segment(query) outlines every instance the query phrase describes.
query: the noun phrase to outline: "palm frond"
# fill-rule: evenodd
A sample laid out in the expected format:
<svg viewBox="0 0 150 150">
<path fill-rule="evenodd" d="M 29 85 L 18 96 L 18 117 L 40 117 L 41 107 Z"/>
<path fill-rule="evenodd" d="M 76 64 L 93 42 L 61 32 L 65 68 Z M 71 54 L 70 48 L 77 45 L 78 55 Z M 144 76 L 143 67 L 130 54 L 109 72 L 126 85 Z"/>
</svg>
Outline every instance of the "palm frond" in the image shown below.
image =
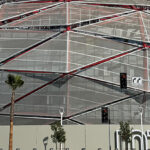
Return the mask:
<svg viewBox="0 0 150 150">
<path fill-rule="evenodd" d="M 7 80 L 4 82 L 8 84 L 8 85 L 12 85 L 15 81 L 15 79 L 13 75 L 9 74 L 8 75 Z"/>
<path fill-rule="evenodd" d="M 7 80 L 4 82 L 6 83 L 13 89 L 11 90 L 15 90 L 19 87 L 21 87 L 24 83 L 24 82 L 21 78 L 21 76 L 17 75 L 15 76 L 11 74 L 8 74 Z"/>
</svg>

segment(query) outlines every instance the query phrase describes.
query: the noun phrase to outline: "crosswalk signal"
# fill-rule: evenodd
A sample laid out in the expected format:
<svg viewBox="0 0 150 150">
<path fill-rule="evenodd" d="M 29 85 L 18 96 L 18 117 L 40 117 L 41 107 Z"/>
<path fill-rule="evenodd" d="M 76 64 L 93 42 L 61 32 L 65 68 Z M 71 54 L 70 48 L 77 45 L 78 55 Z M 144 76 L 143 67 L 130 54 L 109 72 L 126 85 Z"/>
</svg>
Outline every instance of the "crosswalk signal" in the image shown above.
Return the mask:
<svg viewBox="0 0 150 150">
<path fill-rule="evenodd" d="M 123 89 L 127 89 L 127 74 L 125 73 L 120 73 L 120 88 Z"/>
<path fill-rule="evenodd" d="M 108 113 L 108 108 L 106 107 L 102 107 L 101 111 L 102 117 L 102 123 L 108 123 L 109 118 L 108 117 L 109 111 Z"/>
</svg>

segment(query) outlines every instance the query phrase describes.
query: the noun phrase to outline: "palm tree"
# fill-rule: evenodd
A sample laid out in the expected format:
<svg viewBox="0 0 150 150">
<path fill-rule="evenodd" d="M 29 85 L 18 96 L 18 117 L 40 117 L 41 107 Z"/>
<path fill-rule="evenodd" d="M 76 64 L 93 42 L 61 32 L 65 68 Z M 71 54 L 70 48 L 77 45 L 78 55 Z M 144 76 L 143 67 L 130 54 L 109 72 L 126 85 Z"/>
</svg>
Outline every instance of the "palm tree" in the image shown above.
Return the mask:
<svg viewBox="0 0 150 150">
<path fill-rule="evenodd" d="M 23 82 L 25 81 L 21 80 L 21 76 L 17 75 L 16 76 L 9 74 L 6 81 L 4 82 L 7 84 L 8 84 L 12 91 L 11 101 L 10 114 L 10 126 L 9 141 L 9 150 L 12 150 L 13 140 L 13 125 L 14 111 L 14 106 L 15 94 L 15 90 L 19 87 L 20 87 L 25 83 Z"/>
</svg>

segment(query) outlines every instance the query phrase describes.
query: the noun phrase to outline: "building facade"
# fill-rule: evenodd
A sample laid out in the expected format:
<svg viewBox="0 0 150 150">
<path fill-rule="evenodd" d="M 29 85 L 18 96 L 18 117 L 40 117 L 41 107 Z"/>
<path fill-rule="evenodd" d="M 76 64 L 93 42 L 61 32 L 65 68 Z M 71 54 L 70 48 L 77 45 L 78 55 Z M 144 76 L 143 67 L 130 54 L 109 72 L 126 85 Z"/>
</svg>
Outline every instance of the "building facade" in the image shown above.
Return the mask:
<svg viewBox="0 0 150 150">
<path fill-rule="evenodd" d="M 74 0 L 64 1 L 41 1 L 3 1 L 0 8 L 0 104 L 0 124 L 5 125 L 9 124 L 9 112 L 11 91 L 5 83 L 8 74 L 21 75 L 24 81 L 25 85 L 16 91 L 15 104 L 15 124 L 26 125 L 37 125 L 49 124 L 60 119 L 60 115 L 59 111 L 62 107 L 64 110 L 63 118 L 64 124 L 101 124 L 101 107 L 109 107 L 109 118 L 111 124 L 118 124 L 121 120 L 130 121 L 131 124 L 140 124 L 140 117 L 137 115 L 139 106 L 143 107 L 143 116 L 144 124 L 150 124 L 149 118 L 150 114 L 149 107 L 150 92 L 149 79 L 150 74 L 149 69 L 150 23 L 150 14 L 149 10 L 150 2 L 145 0 L 126 1 L 118 0 L 110 0 L 104 1 L 94 0 L 72 1 Z M 120 73 L 127 73 L 127 89 L 120 89 Z M 138 84 L 138 78 L 141 80 Z"/>
</svg>

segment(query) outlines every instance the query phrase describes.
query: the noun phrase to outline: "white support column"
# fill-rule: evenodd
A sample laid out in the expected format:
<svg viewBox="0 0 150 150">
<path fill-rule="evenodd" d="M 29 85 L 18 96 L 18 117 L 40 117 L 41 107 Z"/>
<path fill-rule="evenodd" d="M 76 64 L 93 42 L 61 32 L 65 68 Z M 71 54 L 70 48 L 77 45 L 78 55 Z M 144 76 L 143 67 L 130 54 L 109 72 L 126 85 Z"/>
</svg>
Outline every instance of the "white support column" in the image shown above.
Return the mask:
<svg viewBox="0 0 150 150">
<path fill-rule="evenodd" d="M 66 2 L 66 25 L 70 24 L 69 23 L 69 2 Z"/>
<path fill-rule="evenodd" d="M 148 87 L 146 87 L 148 91 L 149 87 L 149 64 L 148 53 L 148 48 L 147 48 L 145 53 L 146 57 L 145 59 L 147 59 L 145 63 L 147 63 L 146 70 L 147 68 L 147 79 L 144 78 L 144 80 L 147 80 L 147 85 Z M 143 19 L 142 13 L 140 11 L 140 15 L 144 29 L 144 34 L 146 35 L 148 42 L 150 41 L 148 33 Z M 144 89 L 145 91 L 145 86 Z M 146 39 L 145 38 L 145 40 L 146 40 Z"/>
<path fill-rule="evenodd" d="M 59 114 L 60 112 L 61 120 L 61 127 L 63 124 L 63 120 L 64 108 L 62 107 L 60 107 Z M 62 144 L 61 142 L 60 149 L 62 150 Z"/>
<path fill-rule="evenodd" d="M 141 150 L 144 150 L 144 146 L 143 137 L 143 107 L 141 106 L 140 105 L 139 109 L 141 121 L 141 143 L 142 147 L 141 145 Z"/>
</svg>

